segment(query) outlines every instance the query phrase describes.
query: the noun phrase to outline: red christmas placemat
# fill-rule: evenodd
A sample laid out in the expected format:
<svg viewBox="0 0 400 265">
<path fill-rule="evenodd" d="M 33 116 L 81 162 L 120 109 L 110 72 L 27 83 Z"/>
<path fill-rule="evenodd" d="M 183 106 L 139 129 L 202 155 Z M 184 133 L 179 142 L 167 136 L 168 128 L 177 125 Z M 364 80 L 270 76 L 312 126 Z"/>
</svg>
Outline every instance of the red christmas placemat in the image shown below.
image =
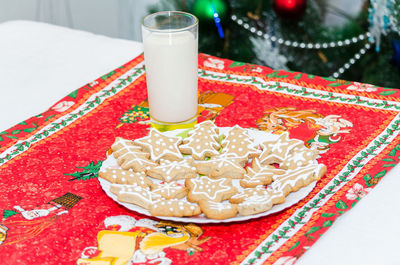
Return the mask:
<svg viewBox="0 0 400 265">
<path fill-rule="evenodd" d="M 199 58 L 199 121 L 212 120 L 219 126 L 231 126 L 238 124 L 243 127 L 269 131 L 278 134 L 288 131 L 291 137 L 303 140 L 306 146 L 319 152 L 319 162 L 327 166 L 327 172 L 308 196 L 297 204 L 277 214 L 249 221 L 224 224 L 185 224 L 162 221 L 137 214 L 118 205 L 103 192 L 97 180 L 98 171 L 106 156 L 106 152 L 117 136 L 131 139 L 146 136 L 149 126 L 143 55 L 68 95 L 45 112 L 0 133 L 0 215 L 0 247 L 2 264 L 121 264 L 292 264 L 328 229 L 338 217 L 350 209 L 377 184 L 386 173 L 399 162 L 400 148 L 400 94 L 397 90 L 294 72 L 276 71 L 265 67 L 222 59 L 201 54 Z"/>
</svg>

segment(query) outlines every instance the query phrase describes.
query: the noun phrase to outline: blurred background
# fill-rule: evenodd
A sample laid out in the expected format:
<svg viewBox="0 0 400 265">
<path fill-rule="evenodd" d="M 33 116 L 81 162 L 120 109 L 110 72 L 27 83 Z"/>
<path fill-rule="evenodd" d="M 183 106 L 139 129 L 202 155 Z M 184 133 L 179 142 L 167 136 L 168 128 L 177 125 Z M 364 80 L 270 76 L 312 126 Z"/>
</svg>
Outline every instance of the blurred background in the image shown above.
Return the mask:
<svg viewBox="0 0 400 265">
<path fill-rule="evenodd" d="M 11 0 L 0 0 L 0 23 L 12 20 L 34 20 L 87 31 L 112 37 L 141 42 L 140 24 L 143 17 L 149 13 L 164 10 L 181 10 L 195 14 L 200 20 L 199 51 L 206 53 L 238 61 L 264 65 L 277 69 L 306 72 L 310 74 L 368 83 L 388 87 L 400 87 L 400 0 L 185 0 Z"/>
</svg>

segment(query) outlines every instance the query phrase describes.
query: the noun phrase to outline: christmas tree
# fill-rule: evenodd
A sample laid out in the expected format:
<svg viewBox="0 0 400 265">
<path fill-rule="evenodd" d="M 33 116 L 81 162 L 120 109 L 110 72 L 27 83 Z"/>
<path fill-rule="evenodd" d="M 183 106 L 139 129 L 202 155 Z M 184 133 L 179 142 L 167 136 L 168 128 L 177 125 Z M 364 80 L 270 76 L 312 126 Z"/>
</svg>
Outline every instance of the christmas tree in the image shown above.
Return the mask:
<svg viewBox="0 0 400 265">
<path fill-rule="evenodd" d="M 400 0 L 365 0 L 360 12 L 355 18 L 345 14 L 346 6 L 339 8 L 334 8 L 330 5 L 329 0 L 256 0 L 252 1 L 244 0 L 163 0 L 150 8 L 149 13 L 164 10 L 178 10 L 191 13 L 199 17 L 199 51 L 205 53 L 238 61 L 264 65 L 277 69 L 303 72 L 311 74 L 373 84 L 388 87 L 400 87 Z M 339 26 L 329 26 L 324 24 L 324 19 L 331 12 L 335 12 L 346 19 L 344 24 Z"/>
</svg>

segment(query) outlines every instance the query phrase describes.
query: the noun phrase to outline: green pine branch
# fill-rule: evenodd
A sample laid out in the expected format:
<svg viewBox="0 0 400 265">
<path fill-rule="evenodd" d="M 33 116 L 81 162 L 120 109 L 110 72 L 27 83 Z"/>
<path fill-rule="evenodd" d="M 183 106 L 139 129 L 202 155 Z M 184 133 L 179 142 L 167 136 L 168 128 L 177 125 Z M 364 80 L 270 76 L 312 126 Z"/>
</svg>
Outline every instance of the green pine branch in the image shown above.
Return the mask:
<svg viewBox="0 0 400 265">
<path fill-rule="evenodd" d="M 72 178 L 67 181 L 82 180 L 86 180 L 94 178 L 98 178 L 98 173 L 102 164 L 104 161 L 101 160 L 96 163 L 92 161 L 86 166 L 82 167 L 75 167 L 78 169 L 82 169 L 84 170 L 73 172 L 75 173 L 65 173 L 64 175 L 72 176 L 74 178 Z"/>
</svg>

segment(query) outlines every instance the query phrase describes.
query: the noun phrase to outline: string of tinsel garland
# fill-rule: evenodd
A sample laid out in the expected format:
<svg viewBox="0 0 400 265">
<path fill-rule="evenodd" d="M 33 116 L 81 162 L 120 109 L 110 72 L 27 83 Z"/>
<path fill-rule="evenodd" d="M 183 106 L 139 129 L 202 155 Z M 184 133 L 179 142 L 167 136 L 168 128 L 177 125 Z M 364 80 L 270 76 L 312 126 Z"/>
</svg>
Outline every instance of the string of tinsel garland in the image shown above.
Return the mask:
<svg viewBox="0 0 400 265">
<path fill-rule="evenodd" d="M 366 44 L 350 59 L 341 67 L 330 76 L 337 78 L 347 70 L 353 65 L 371 48 L 371 44 L 373 44 L 374 40 L 371 36 L 370 32 L 367 32 L 354 37 L 336 41 L 334 42 L 323 42 L 309 43 L 287 40 L 263 32 L 257 29 L 235 15 L 231 15 L 231 19 L 240 26 L 252 33 L 276 43 L 290 47 L 304 49 L 326 49 L 346 46 L 350 45 L 355 44 L 362 41 L 366 41 Z"/>
</svg>

